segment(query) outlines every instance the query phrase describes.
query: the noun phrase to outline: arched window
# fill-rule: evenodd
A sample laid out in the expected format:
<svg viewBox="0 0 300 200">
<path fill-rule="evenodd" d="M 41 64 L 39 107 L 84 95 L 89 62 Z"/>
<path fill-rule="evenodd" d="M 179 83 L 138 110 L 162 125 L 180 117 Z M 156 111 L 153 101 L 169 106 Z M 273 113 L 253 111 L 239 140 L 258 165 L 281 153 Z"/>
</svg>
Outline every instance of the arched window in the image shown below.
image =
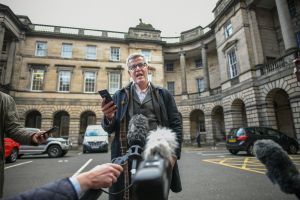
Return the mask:
<svg viewBox="0 0 300 200">
<path fill-rule="evenodd" d="M 53 126 L 55 126 L 59 127 L 59 130 L 56 132 L 55 132 L 53 136 L 60 137 L 68 137 L 69 135 L 69 124 L 70 118 L 69 114 L 65 111 L 61 111 L 59 112 L 58 112 L 54 115 Z"/>
<path fill-rule="evenodd" d="M 41 113 L 38 111 L 32 111 L 28 113 L 25 120 L 25 127 L 38 128 L 40 129 L 41 127 L 41 118 L 42 120 Z"/>
</svg>

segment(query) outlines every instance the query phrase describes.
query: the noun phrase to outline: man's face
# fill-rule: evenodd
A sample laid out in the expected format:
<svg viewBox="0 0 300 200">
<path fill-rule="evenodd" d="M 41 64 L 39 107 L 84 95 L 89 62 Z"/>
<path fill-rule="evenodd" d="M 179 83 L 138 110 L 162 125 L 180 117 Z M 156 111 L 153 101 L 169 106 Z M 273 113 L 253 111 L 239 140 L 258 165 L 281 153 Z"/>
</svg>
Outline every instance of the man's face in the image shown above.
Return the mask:
<svg viewBox="0 0 300 200">
<path fill-rule="evenodd" d="M 134 82 L 140 86 L 144 86 L 143 85 L 148 83 L 148 67 L 144 61 L 142 57 L 137 57 L 137 58 L 130 60 L 128 64 L 128 72 L 130 76 L 133 80 Z"/>
</svg>

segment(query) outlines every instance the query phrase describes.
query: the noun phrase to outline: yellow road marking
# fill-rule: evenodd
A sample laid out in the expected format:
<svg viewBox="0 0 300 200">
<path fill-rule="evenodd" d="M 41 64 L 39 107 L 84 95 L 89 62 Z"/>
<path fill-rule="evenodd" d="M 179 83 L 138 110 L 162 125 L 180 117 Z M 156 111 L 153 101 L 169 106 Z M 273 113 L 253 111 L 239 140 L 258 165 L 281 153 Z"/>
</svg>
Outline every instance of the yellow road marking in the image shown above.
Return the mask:
<svg viewBox="0 0 300 200">
<path fill-rule="evenodd" d="M 205 162 L 221 165 L 228 167 L 234 168 L 257 173 L 261 174 L 265 174 L 266 170 L 265 166 L 258 160 L 254 157 L 240 157 L 238 158 L 224 158 L 208 159 L 202 160 Z M 300 162 L 298 160 L 300 157 L 290 157 L 296 166 L 299 168 Z"/>
</svg>

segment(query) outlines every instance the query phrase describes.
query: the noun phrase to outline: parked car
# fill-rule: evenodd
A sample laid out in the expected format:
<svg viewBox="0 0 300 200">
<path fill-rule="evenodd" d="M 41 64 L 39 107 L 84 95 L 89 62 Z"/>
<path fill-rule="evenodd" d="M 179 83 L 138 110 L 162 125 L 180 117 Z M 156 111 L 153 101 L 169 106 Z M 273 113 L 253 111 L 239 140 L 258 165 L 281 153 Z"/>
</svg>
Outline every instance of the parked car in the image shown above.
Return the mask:
<svg viewBox="0 0 300 200">
<path fill-rule="evenodd" d="M 9 138 L 4 138 L 5 157 L 6 161 L 7 162 L 11 163 L 16 161 L 17 160 L 20 147 L 20 144 L 14 141 L 13 139 Z"/>
<path fill-rule="evenodd" d="M 64 156 L 68 152 L 71 147 L 72 144 L 71 144 L 70 140 L 69 140 L 62 138 L 58 138 L 50 137 L 46 140 L 48 141 L 44 144 L 41 144 L 37 146 L 26 145 L 22 145 L 20 146 L 19 157 L 26 155 L 46 154 L 51 158 L 60 157 Z M 39 129 L 33 128 L 25 128 L 28 130 L 34 132 L 40 131 Z"/>
<path fill-rule="evenodd" d="M 87 126 L 84 136 L 83 143 L 83 153 L 92 152 L 108 152 L 108 133 L 104 131 L 101 125 L 91 125 Z"/>
<path fill-rule="evenodd" d="M 226 147 L 231 154 L 236 154 L 240 151 L 246 151 L 249 155 L 253 155 L 253 145 L 257 140 L 266 139 L 270 139 L 278 143 L 285 150 L 289 153 L 292 154 L 297 154 L 298 148 L 299 150 L 299 145 L 296 139 L 292 138 L 281 132 L 277 130 L 271 128 L 263 127 L 251 127 L 243 128 L 245 127 L 241 127 L 239 128 L 235 128 L 231 129 L 226 139 Z"/>
</svg>

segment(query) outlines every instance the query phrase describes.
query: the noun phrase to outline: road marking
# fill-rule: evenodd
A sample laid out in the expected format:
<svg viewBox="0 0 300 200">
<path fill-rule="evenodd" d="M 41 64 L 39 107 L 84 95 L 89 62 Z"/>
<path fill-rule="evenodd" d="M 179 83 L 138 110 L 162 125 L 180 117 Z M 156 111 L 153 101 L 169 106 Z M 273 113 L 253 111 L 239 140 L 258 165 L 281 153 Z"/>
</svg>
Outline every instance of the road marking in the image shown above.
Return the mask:
<svg viewBox="0 0 300 200">
<path fill-rule="evenodd" d="M 204 156 L 217 156 L 230 155 L 230 153 L 220 153 L 222 152 L 218 153 L 207 153 L 199 152 L 196 154 Z"/>
<path fill-rule="evenodd" d="M 34 161 L 29 161 L 25 162 L 13 165 L 6 167 L 4 168 L 7 169 L 11 168 L 25 164 L 27 164 L 32 162 Z"/>
<path fill-rule="evenodd" d="M 81 174 L 81 171 L 94 159 L 89 159 L 76 173 L 74 173 L 72 177 L 78 175 L 80 172 Z"/>
<path fill-rule="evenodd" d="M 226 158 L 206 159 L 202 161 L 220 165 L 222 165 L 228 167 L 254 172 L 258 173 L 263 174 L 267 171 L 264 165 L 254 157 L 231 157 L 230 158 Z M 297 154 L 296 156 L 290 156 L 291 159 L 298 168 L 299 172 L 300 171 L 299 167 L 300 165 L 299 158 L 300 158 Z"/>
</svg>

